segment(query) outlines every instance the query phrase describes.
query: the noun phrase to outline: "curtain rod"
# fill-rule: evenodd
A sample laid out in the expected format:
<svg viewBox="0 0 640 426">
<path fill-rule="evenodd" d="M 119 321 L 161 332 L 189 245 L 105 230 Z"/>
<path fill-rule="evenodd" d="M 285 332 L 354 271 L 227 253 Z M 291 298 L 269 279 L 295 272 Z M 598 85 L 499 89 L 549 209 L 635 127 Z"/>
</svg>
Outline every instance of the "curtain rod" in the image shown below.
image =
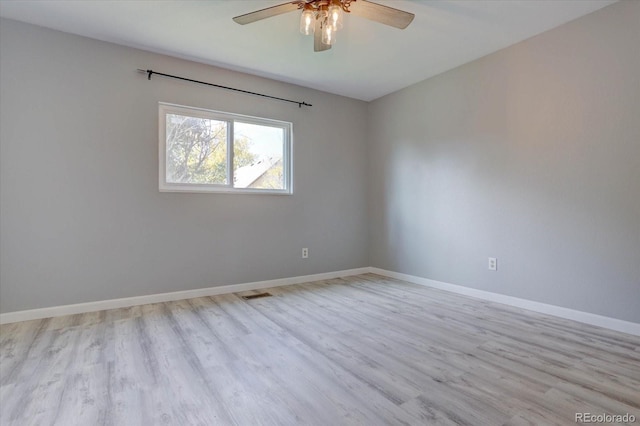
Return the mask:
<svg viewBox="0 0 640 426">
<path fill-rule="evenodd" d="M 247 94 L 254 95 L 276 100 L 297 104 L 300 109 L 303 105 L 306 106 L 313 106 L 310 104 L 302 101 L 296 101 L 264 94 L 249 91 L 216 84 L 205 82 L 187 78 L 163 73 L 150 70 L 137 69 L 138 72 L 142 73 L 146 73 L 148 80 L 151 80 L 151 76 L 154 74 L 161 76 L 177 79 L 194 83 L 215 87 L 227 90 L 239 92 Z"/>
</svg>

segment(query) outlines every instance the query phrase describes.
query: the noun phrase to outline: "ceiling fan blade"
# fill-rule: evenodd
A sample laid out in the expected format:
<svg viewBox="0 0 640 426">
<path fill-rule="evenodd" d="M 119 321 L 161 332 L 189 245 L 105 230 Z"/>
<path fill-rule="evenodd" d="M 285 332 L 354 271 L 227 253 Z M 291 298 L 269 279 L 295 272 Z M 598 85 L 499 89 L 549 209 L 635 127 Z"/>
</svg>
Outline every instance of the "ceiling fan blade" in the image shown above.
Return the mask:
<svg viewBox="0 0 640 426">
<path fill-rule="evenodd" d="M 322 41 L 322 24 L 320 19 L 316 19 L 315 27 L 314 32 L 314 52 L 318 52 L 327 50 L 331 49 L 331 45 L 324 44 Z"/>
<path fill-rule="evenodd" d="M 364 0 L 358 0 L 353 2 L 350 10 L 355 15 L 387 25 L 397 28 L 402 29 L 406 28 L 413 20 L 415 16 L 414 14 L 375 3 Z"/>
<path fill-rule="evenodd" d="M 279 5 L 263 9 L 242 15 L 234 17 L 233 20 L 237 23 L 243 25 L 255 22 L 264 19 L 282 14 L 294 11 L 299 9 L 298 4 L 296 3 L 285 3 Z"/>
</svg>

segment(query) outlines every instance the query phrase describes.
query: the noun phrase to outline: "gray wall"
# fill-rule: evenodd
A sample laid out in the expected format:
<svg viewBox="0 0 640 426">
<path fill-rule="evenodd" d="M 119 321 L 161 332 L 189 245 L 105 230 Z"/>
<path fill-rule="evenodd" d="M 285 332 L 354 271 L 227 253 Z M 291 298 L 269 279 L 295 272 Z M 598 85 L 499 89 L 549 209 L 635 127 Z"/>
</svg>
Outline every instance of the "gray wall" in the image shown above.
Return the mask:
<svg viewBox="0 0 640 426">
<path fill-rule="evenodd" d="M 636 322 L 640 319 L 640 1 L 622 1 L 548 32 L 370 103 L 368 133 L 369 139 L 371 264 L 377 267 Z M 487 257 L 498 257 L 498 272 L 487 271 Z"/>
<path fill-rule="evenodd" d="M 318 273 L 368 265 L 632 321 L 640 322 L 640 25 L 640 2 L 623 1 L 522 43 L 368 104 L 282 83 L 5 20 L 0 26 L 0 312 Z M 157 187 L 157 101 L 164 101 L 294 122 L 294 196 L 159 193 Z M 310 102 L 310 109 L 159 78 L 148 81 L 134 69 L 148 68 Z M 487 271 L 488 256 L 498 257 L 499 271 Z M 300 260 L 300 248 L 310 247 L 311 259 Z"/>
<path fill-rule="evenodd" d="M 0 184 L 0 308 L 1 312 L 311 274 L 368 266 L 365 155 L 366 103 L 281 83 L 2 19 L 0 38 Z M 163 193 L 158 192 L 158 100 L 294 122 L 294 196 Z M 150 83 L 136 68 L 147 68 L 312 103 L 313 107 L 307 108 L 155 77 Z M 301 247 L 310 248 L 310 259 L 300 259 Z"/>
</svg>

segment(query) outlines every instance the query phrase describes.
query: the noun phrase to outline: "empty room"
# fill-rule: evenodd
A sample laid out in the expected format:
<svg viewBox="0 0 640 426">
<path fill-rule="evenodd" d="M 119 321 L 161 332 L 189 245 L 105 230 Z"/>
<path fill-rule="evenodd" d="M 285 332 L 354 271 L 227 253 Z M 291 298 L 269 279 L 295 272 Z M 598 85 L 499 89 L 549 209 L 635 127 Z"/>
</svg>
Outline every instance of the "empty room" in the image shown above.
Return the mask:
<svg viewBox="0 0 640 426">
<path fill-rule="evenodd" d="M 523 425 L 640 424 L 640 0 L 200 0 L 196 1 L 0 0 L 0 425 L 319 425 Z"/>
</svg>

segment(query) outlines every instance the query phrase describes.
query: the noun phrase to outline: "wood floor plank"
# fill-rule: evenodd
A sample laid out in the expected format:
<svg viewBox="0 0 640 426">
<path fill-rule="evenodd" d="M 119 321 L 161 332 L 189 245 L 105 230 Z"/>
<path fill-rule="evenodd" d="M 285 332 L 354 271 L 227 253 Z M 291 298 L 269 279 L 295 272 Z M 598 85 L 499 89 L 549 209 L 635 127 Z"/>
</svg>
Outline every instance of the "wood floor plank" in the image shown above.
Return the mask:
<svg viewBox="0 0 640 426">
<path fill-rule="evenodd" d="M 448 424 L 478 426 L 490 426 L 504 424 L 510 417 L 507 411 L 503 405 L 497 405 L 487 399 L 465 394 L 451 387 L 446 383 L 435 383 L 425 393 L 414 399 L 403 404 L 402 408 L 420 419 L 426 424 Z"/>
<path fill-rule="evenodd" d="M 505 421 L 504 426 L 538 426 L 542 425 L 547 426 L 563 426 L 571 424 L 575 424 L 570 421 L 565 415 L 559 415 L 541 406 L 535 406 L 533 405 L 514 416 L 506 422 Z"/>
<path fill-rule="evenodd" d="M 625 377 L 610 375 L 595 369 L 583 368 L 551 362 L 543 358 L 514 347 L 494 342 L 489 342 L 480 348 L 486 351 L 519 364 L 555 377 L 561 381 L 578 384 L 589 389 L 595 389 L 602 394 L 628 404 L 640 407 L 640 385 L 635 384 L 632 380 Z"/>
<path fill-rule="evenodd" d="M 571 321 L 370 274 L 355 276 L 249 292 L 154 304 L 10 324 L 0 326 L 0 422 L 3 426 L 44 425 L 319 425 L 573 425 L 576 412 L 631 414 L 640 419 L 640 338 Z M 240 296 L 268 291 L 272 296 L 244 301 Z"/>
<path fill-rule="evenodd" d="M 628 413 L 633 415 L 640 421 L 640 409 L 636 406 L 632 406 L 609 397 L 597 391 L 573 383 L 565 382 L 561 382 L 552 390 L 562 392 L 563 395 L 570 395 L 587 403 L 592 409 L 597 408 L 603 412 L 606 411 L 612 413 Z M 553 397 L 554 392 L 548 392 L 546 397 Z"/>
</svg>

